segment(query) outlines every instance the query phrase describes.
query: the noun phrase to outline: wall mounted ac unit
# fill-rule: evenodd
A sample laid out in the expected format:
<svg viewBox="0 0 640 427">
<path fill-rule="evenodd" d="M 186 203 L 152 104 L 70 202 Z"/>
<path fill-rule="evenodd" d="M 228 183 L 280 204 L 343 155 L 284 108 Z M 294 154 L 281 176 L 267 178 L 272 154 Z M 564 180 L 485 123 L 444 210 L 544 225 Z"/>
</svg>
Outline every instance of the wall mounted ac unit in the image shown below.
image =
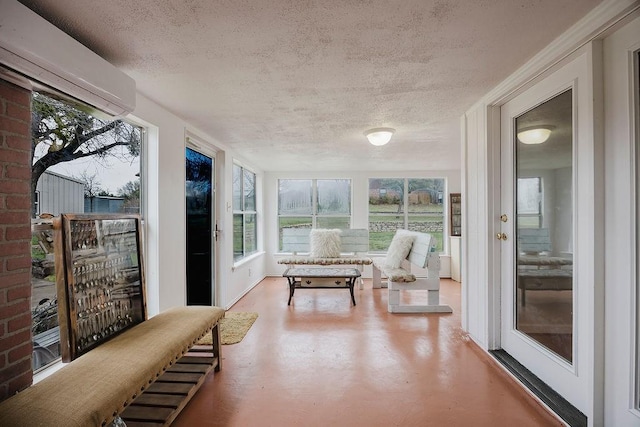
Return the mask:
<svg viewBox="0 0 640 427">
<path fill-rule="evenodd" d="M 136 86 L 133 79 L 53 25 L 23 5 L 14 0 L 0 0 L 0 64 L 34 80 L 72 96 L 110 114 L 121 116 L 133 111 L 135 107 Z"/>
</svg>

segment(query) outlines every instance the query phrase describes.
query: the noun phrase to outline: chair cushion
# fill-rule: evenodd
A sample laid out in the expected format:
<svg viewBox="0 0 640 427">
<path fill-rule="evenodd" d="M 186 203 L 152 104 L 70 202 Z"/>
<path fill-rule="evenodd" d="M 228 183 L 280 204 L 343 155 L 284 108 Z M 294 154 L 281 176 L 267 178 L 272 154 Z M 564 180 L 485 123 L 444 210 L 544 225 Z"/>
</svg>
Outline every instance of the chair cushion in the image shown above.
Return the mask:
<svg viewBox="0 0 640 427">
<path fill-rule="evenodd" d="M 336 258 L 340 256 L 341 242 L 340 236 L 341 230 L 337 229 L 312 229 L 310 233 L 310 256 L 313 258 Z"/>
<path fill-rule="evenodd" d="M 404 259 L 406 259 L 411 249 L 416 236 L 408 233 L 404 230 L 397 230 L 387 251 L 387 254 L 385 262 L 385 266 L 392 269 L 395 269 L 400 267 Z"/>
</svg>

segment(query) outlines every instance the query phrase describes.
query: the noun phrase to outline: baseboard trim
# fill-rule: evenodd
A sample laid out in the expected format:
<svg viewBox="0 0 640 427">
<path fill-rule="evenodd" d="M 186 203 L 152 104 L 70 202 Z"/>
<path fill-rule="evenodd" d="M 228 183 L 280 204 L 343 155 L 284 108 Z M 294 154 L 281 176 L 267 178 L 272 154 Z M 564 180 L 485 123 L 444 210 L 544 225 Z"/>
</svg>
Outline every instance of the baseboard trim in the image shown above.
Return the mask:
<svg viewBox="0 0 640 427">
<path fill-rule="evenodd" d="M 586 427 L 588 423 L 587 417 L 579 410 L 570 403 L 505 351 L 500 349 L 498 350 L 489 350 L 489 353 L 501 364 L 516 378 L 551 410 L 571 427 Z"/>
</svg>

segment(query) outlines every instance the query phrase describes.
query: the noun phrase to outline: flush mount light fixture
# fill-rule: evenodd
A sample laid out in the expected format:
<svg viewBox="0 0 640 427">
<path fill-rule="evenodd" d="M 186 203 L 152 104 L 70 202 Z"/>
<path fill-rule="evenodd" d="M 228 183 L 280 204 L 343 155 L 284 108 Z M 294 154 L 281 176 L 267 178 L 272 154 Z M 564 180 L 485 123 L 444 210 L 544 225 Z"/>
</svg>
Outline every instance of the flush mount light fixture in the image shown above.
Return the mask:
<svg viewBox="0 0 640 427">
<path fill-rule="evenodd" d="M 388 128 L 375 128 L 365 131 L 364 134 L 370 143 L 375 146 L 381 146 L 387 144 L 390 140 L 392 136 L 396 129 Z"/>
<path fill-rule="evenodd" d="M 551 133 L 551 129 L 549 127 L 541 126 L 530 127 L 521 129 L 517 134 L 518 140 L 524 144 L 531 145 L 544 143 L 549 137 Z"/>
</svg>

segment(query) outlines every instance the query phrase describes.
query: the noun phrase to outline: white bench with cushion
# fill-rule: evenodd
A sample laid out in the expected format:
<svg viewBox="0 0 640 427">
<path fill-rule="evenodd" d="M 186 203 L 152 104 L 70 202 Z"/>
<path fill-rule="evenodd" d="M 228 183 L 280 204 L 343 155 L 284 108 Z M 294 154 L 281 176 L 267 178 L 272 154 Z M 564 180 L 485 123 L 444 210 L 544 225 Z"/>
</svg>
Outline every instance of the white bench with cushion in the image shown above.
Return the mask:
<svg viewBox="0 0 640 427">
<path fill-rule="evenodd" d="M 291 268 L 300 265 L 308 266 L 313 265 L 321 266 L 342 265 L 353 265 L 362 273 L 364 265 L 372 265 L 372 259 L 364 254 L 368 253 L 369 243 L 369 233 L 367 229 L 323 229 L 283 228 L 282 233 L 282 251 L 292 253 L 292 256 L 288 256 L 278 259 L 278 264 L 284 264 Z M 364 283 L 360 280 L 360 288 L 362 289 Z M 298 255 L 302 253 L 307 255 Z"/>
<path fill-rule="evenodd" d="M 439 298 L 440 280 L 439 276 L 440 264 L 439 254 L 435 250 L 435 240 L 430 234 L 405 230 L 397 230 L 387 252 L 387 256 L 383 259 L 376 259 L 373 263 L 373 288 L 385 287 L 381 276 L 387 277 L 386 284 L 388 288 L 388 311 L 392 313 L 427 313 L 431 312 L 448 313 L 452 312 L 452 308 L 447 305 L 440 304 Z M 417 290 L 427 290 L 427 305 L 406 305 L 400 304 L 400 291 L 414 291 Z M 416 277 L 411 271 L 411 265 L 421 268 L 427 268 L 427 277 Z"/>
</svg>

